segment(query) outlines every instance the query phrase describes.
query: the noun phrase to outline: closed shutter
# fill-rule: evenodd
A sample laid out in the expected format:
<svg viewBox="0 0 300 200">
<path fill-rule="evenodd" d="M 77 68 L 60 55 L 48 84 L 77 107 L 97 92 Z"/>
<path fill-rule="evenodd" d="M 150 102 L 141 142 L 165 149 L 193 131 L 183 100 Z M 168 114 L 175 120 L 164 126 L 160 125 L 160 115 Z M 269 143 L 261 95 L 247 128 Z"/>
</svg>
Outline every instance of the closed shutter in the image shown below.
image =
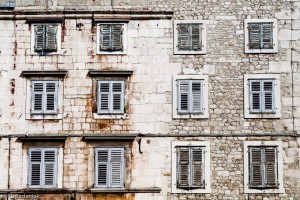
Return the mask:
<svg viewBox="0 0 300 200">
<path fill-rule="evenodd" d="M 179 147 L 181 148 L 177 148 L 178 168 L 177 175 L 178 176 L 177 181 L 177 187 L 180 188 L 189 188 L 190 186 L 190 165 L 190 159 L 189 148 L 187 147 Z"/>
<path fill-rule="evenodd" d="M 45 51 L 50 52 L 56 51 L 57 49 L 57 25 L 45 25 L 46 32 L 45 45 Z"/>
<path fill-rule="evenodd" d="M 192 148 L 191 149 L 191 155 L 192 159 L 191 168 L 191 187 L 196 188 L 204 187 L 203 173 L 204 169 L 203 162 L 203 148 L 199 147 L 194 147 Z"/>
<path fill-rule="evenodd" d="M 43 96 L 44 86 L 43 82 L 33 81 L 32 84 L 32 103 L 31 112 L 34 113 L 42 113 L 43 111 L 43 101 L 44 103 Z"/>
<path fill-rule="evenodd" d="M 201 37 L 202 31 L 202 26 L 199 24 L 192 24 L 191 27 L 191 50 L 197 51 L 201 51 L 202 47 L 202 35 Z"/>
<path fill-rule="evenodd" d="M 112 88 L 112 113 L 123 113 L 124 111 L 123 104 L 124 106 L 124 82 L 122 81 L 113 81 L 111 82 Z"/>
<path fill-rule="evenodd" d="M 123 159 L 124 155 L 123 150 L 125 149 L 119 148 L 113 148 L 111 149 L 110 150 L 110 158 L 111 174 L 110 172 L 111 179 L 110 177 L 111 183 L 110 187 L 123 187 Z"/>
<path fill-rule="evenodd" d="M 181 113 L 185 113 L 189 111 L 189 97 L 190 99 L 189 92 L 189 81 L 187 80 L 180 80 L 177 82 L 178 90 L 178 112 Z"/>
<path fill-rule="evenodd" d="M 56 153 L 57 155 L 56 149 L 48 149 L 50 150 L 45 149 L 44 154 L 44 184 L 46 187 L 53 186 L 53 187 L 56 186 Z"/>
<path fill-rule="evenodd" d="M 35 36 L 35 42 L 34 51 L 36 52 L 40 52 L 44 51 L 44 44 L 45 32 L 44 25 L 36 25 L 34 26 Z"/>
<path fill-rule="evenodd" d="M 103 24 L 101 25 L 100 26 L 100 51 L 122 51 L 123 49 L 123 25 L 121 24 Z"/>
<path fill-rule="evenodd" d="M 109 154 L 109 150 L 107 149 L 96 149 L 96 166 L 95 170 L 96 174 L 96 186 L 107 186 L 108 184 L 108 170 Z"/>
<path fill-rule="evenodd" d="M 178 50 L 185 51 L 201 51 L 202 49 L 202 25 L 200 24 L 178 24 L 177 28 L 178 30 Z"/>
<path fill-rule="evenodd" d="M 275 97 L 274 84 L 275 84 L 273 80 L 266 80 L 262 82 L 263 84 L 264 99 L 263 100 L 264 110 L 270 112 L 275 111 Z"/>
<path fill-rule="evenodd" d="M 262 44 L 262 49 L 273 49 L 273 23 L 262 23 L 261 26 L 262 32 L 262 36 L 261 41 L 262 39 L 261 46 Z"/>
<path fill-rule="evenodd" d="M 180 24 L 177 26 L 178 30 L 178 50 L 187 51 L 190 49 L 190 38 L 189 25 L 187 24 Z"/>
<path fill-rule="evenodd" d="M 110 89 L 110 82 L 106 81 L 99 81 L 98 84 L 98 94 L 99 98 L 98 103 L 98 113 L 109 113 L 109 103 L 110 97 L 109 99 Z"/>
<path fill-rule="evenodd" d="M 41 175 L 42 173 L 42 151 L 39 149 L 30 149 L 30 163 L 29 182 L 29 186 L 34 187 L 41 187 L 42 185 L 42 179 Z"/>
<path fill-rule="evenodd" d="M 114 24 L 116 25 L 112 25 L 112 51 L 121 51 L 123 48 L 123 25 L 121 24 Z"/>
<path fill-rule="evenodd" d="M 250 80 L 250 112 L 260 112 L 261 108 L 261 82 L 258 80 Z"/>
<path fill-rule="evenodd" d="M 202 108 L 203 108 L 202 101 L 202 81 L 191 81 L 191 99 L 192 97 L 191 103 L 192 107 L 190 112 L 195 113 L 199 112 L 198 113 L 203 111 Z"/>
<path fill-rule="evenodd" d="M 278 186 L 277 177 L 277 149 L 274 147 L 266 147 L 265 150 L 265 160 L 266 170 L 265 168 L 266 176 L 266 187 L 270 187 L 273 188 Z"/>
<path fill-rule="evenodd" d="M 58 82 L 50 81 L 52 82 L 45 82 L 45 94 L 46 98 L 45 107 L 45 113 L 56 113 L 58 112 L 57 105 L 57 96 L 58 90 L 57 92 Z"/>
<path fill-rule="evenodd" d="M 263 172 L 262 159 L 262 155 L 261 148 L 258 148 L 252 147 L 249 149 L 250 155 L 250 187 L 254 187 L 252 188 L 258 187 L 262 187 L 263 185 Z"/>
<path fill-rule="evenodd" d="M 104 24 L 100 25 L 100 51 L 111 51 L 111 25 L 107 24 Z"/>
<path fill-rule="evenodd" d="M 261 47 L 261 36 L 262 38 L 261 32 L 261 28 L 260 23 L 250 23 L 248 24 L 249 36 L 249 45 L 248 43 L 249 49 L 260 49 Z"/>
</svg>

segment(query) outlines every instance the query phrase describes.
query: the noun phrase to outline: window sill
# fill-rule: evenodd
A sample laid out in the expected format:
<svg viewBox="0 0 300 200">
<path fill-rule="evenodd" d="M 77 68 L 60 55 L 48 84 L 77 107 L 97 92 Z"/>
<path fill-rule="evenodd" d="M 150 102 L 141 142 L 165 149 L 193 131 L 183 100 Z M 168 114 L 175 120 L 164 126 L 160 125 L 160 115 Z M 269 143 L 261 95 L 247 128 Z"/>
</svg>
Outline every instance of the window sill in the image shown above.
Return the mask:
<svg viewBox="0 0 300 200">
<path fill-rule="evenodd" d="M 208 119 L 209 117 L 209 116 L 208 112 L 205 112 L 201 114 L 183 114 L 173 113 L 173 119 Z"/>
<path fill-rule="evenodd" d="M 158 188 L 154 187 L 155 188 L 128 188 L 130 189 L 122 188 L 94 188 L 90 189 L 90 192 L 93 193 L 160 193 L 161 189 L 162 188 Z"/>
<path fill-rule="evenodd" d="M 254 53 L 267 53 L 265 54 L 272 53 L 278 53 L 278 49 L 277 48 L 271 49 L 251 49 L 245 48 L 245 53 L 249 54 Z"/>
<path fill-rule="evenodd" d="M 266 119 L 270 118 L 271 119 L 277 119 L 281 118 L 281 113 L 252 113 L 246 112 L 245 114 L 245 118 L 248 119 L 252 119 L 250 118 L 257 119 L 255 118 L 262 119 Z"/>
<path fill-rule="evenodd" d="M 26 119 L 29 120 L 45 120 L 50 119 L 59 120 L 63 119 L 63 115 L 62 113 L 56 114 L 31 114 L 27 113 L 26 115 Z"/>
<path fill-rule="evenodd" d="M 122 51 L 108 52 L 103 51 L 99 51 L 95 54 L 100 55 L 126 55 L 127 53 L 125 50 L 124 52 Z"/>
<path fill-rule="evenodd" d="M 127 119 L 129 118 L 127 114 L 101 114 L 93 113 L 93 118 L 96 119 Z"/>
<path fill-rule="evenodd" d="M 282 187 L 278 189 L 253 189 L 245 188 L 244 193 L 252 193 L 263 194 L 274 193 L 281 194 L 285 193 L 285 191 L 283 187 Z"/>
<path fill-rule="evenodd" d="M 38 53 L 33 51 L 31 51 L 31 56 L 48 56 L 57 55 L 61 55 L 62 54 L 61 51 L 51 52 L 42 52 Z"/>
<path fill-rule="evenodd" d="M 184 51 L 174 50 L 174 54 L 177 55 L 181 55 L 179 54 L 186 55 L 193 55 L 198 54 L 196 55 L 201 54 L 207 54 L 207 52 L 205 50 L 201 51 Z"/>
</svg>

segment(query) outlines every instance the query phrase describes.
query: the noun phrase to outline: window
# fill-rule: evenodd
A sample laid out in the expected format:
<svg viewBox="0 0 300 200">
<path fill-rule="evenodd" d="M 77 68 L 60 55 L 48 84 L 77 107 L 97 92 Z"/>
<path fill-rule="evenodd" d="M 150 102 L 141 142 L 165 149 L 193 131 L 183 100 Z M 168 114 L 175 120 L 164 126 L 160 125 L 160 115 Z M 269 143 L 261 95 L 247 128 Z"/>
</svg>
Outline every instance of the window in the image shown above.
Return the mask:
<svg viewBox="0 0 300 200">
<path fill-rule="evenodd" d="M 58 95 L 58 81 L 32 81 L 32 99 L 31 113 L 34 114 L 54 114 L 58 113 L 57 97 Z"/>
<path fill-rule="evenodd" d="M 124 113 L 124 81 L 98 81 L 98 114 L 120 114 Z"/>
<path fill-rule="evenodd" d="M 55 148 L 30 148 L 29 151 L 29 187 L 34 188 L 49 188 L 56 187 L 57 185 L 57 153 L 57 149 Z"/>
<path fill-rule="evenodd" d="M 173 118 L 208 118 L 208 105 L 207 82 L 208 78 L 207 76 L 191 75 L 181 75 L 173 77 L 174 90 L 173 99 Z"/>
<path fill-rule="evenodd" d="M 107 54 L 113 54 L 126 53 L 126 40 L 127 28 L 126 24 L 110 23 L 105 23 L 103 24 L 98 24 L 97 29 L 97 53 L 100 54 L 102 53 Z"/>
<path fill-rule="evenodd" d="M 245 193 L 283 193 L 284 191 L 283 187 L 282 166 L 282 143 L 277 141 L 247 141 L 244 143 L 245 159 L 245 165 L 244 169 L 245 173 Z"/>
<path fill-rule="evenodd" d="M 124 186 L 123 180 L 124 162 L 124 148 L 96 148 L 95 151 L 95 187 L 117 188 L 123 188 Z"/>
<path fill-rule="evenodd" d="M 245 53 L 271 53 L 276 52 L 278 51 L 277 34 L 277 20 L 273 19 L 246 19 L 245 22 Z"/>
<path fill-rule="evenodd" d="M 210 188 L 210 154 L 209 156 L 210 142 L 198 142 L 172 142 L 172 160 L 175 159 L 172 162 L 172 193 L 210 193 L 211 189 Z"/>
<path fill-rule="evenodd" d="M 32 40 L 31 44 L 32 54 L 45 55 L 52 53 L 58 52 L 59 49 L 60 51 L 61 45 L 61 41 L 60 37 L 61 33 L 61 26 L 58 24 L 33 24 L 32 27 Z"/>
<path fill-rule="evenodd" d="M 174 23 L 174 53 L 177 54 L 205 54 L 206 52 L 206 40 L 205 42 L 206 36 L 206 21 L 196 20 L 176 20 Z"/>
<path fill-rule="evenodd" d="M 244 75 L 245 87 L 245 95 L 244 93 L 245 100 L 245 118 L 280 118 L 280 110 L 281 106 L 280 101 L 280 76 L 277 74 L 254 74 L 250 75 Z"/>
</svg>

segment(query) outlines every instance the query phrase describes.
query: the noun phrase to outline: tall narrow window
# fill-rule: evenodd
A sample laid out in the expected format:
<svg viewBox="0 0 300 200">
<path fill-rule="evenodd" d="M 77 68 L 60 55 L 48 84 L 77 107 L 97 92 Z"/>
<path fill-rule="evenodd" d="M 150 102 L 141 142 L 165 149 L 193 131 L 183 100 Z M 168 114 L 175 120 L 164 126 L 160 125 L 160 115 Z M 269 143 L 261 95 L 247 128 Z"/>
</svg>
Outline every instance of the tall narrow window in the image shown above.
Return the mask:
<svg viewBox="0 0 300 200">
<path fill-rule="evenodd" d="M 267 80 L 249 80 L 249 86 L 250 96 L 249 94 L 250 102 L 250 112 L 255 113 L 273 113 L 276 111 L 275 104 L 275 80 L 271 80 L 265 79 Z"/>
<path fill-rule="evenodd" d="M 34 48 L 34 52 L 40 53 L 45 52 L 53 52 L 57 51 L 57 37 L 58 25 L 46 24 L 40 24 L 38 25 L 34 25 L 34 31 L 35 41 Z"/>
<path fill-rule="evenodd" d="M 124 113 L 124 98 L 125 94 L 124 89 L 124 81 L 98 81 L 98 113 L 101 114 L 120 114 Z"/>
<path fill-rule="evenodd" d="M 268 146 L 264 146 L 258 147 L 260 146 L 252 147 L 248 147 L 250 165 L 249 166 L 249 178 L 250 188 L 278 188 L 278 184 L 277 159 L 277 149 L 276 147 Z"/>
<path fill-rule="evenodd" d="M 124 173 L 123 175 L 124 167 L 124 148 L 96 148 L 95 151 L 95 186 L 97 187 L 116 188 L 120 188 L 124 187 Z"/>
<path fill-rule="evenodd" d="M 202 147 L 177 147 L 177 188 L 190 189 L 200 188 L 204 188 L 205 184 L 204 179 L 204 148 Z"/>
<path fill-rule="evenodd" d="M 123 24 L 100 24 L 100 45 L 99 47 L 100 51 L 109 51 L 107 52 L 122 51 L 123 49 Z"/>
<path fill-rule="evenodd" d="M 34 114 L 54 114 L 58 113 L 57 97 L 58 95 L 58 81 L 32 81 L 31 85 L 32 89 L 32 94 L 31 113 Z"/>
<path fill-rule="evenodd" d="M 55 148 L 30 148 L 29 151 L 29 187 L 36 188 L 48 188 L 57 187 L 57 183 L 56 185 L 57 179 L 57 149 Z"/>
<path fill-rule="evenodd" d="M 273 23 L 269 22 L 271 23 L 248 23 L 249 37 L 249 45 L 248 43 L 249 49 L 273 49 Z"/>
<path fill-rule="evenodd" d="M 203 80 L 177 80 L 178 94 L 178 114 L 195 113 L 202 113 L 203 111 Z"/>
</svg>

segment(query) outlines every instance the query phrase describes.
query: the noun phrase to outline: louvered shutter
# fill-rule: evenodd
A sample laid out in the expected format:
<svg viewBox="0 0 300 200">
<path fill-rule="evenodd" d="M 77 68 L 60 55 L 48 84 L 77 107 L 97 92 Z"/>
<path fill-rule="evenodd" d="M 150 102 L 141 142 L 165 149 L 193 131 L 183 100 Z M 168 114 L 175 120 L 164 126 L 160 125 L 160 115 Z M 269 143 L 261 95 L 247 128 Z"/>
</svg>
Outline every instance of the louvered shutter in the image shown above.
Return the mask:
<svg viewBox="0 0 300 200">
<path fill-rule="evenodd" d="M 203 174 L 204 169 L 203 160 L 203 148 L 199 147 L 195 147 L 191 148 L 191 186 L 191 187 L 196 188 L 204 187 Z"/>
<path fill-rule="evenodd" d="M 190 38 L 189 25 L 187 24 L 178 24 L 177 28 L 178 30 L 178 50 L 186 51 L 190 49 Z"/>
<path fill-rule="evenodd" d="M 180 188 L 186 188 L 190 187 L 190 165 L 190 159 L 189 148 L 187 147 L 178 147 L 177 150 L 177 160 L 178 158 L 177 167 L 177 187 Z"/>
<path fill-rule="evenodd" d="M 44 152 L 44 180 L 44 186 L 47 187 L 55 187 L 56 185 L 56 162 L 57 164 L 56 157 L 56 153 L 57 155 L 56 149 L 45 149 Z"/>
<path fill-rule="evenodd" d="M 42 151 L 39 149 L 30 149 L 30 165 L 29 182 L 29 186 L 32 187 L 41 187 L 42 185 L 42 176 L 41 178 L 42 170 Z"/>
<path fill-rule="evenodd" d="M 203 82 L 201 81 L 191 81 L 191 108 L 190 112 L 193 113 L 198 113 L 203 111 L 202 108 L 203 108 L 202 101 L 202 86 Z"/>
<path fill-rule="evenodd" d="M 45 25 L 46 34 L 45 41 L 45 51 L 50 52 L 56 51 L 57 49 L 57 25 Z"/>
<path fill-rule="evenodd" d="M 250 80 L 250 112 L 260 112 L 261 110 L 261 81 L 259 80 Z"/>
<path fill-rule="evenodd" d="M 45 82 L 45 93 L 46 99 L 45 104 L 45 113 L 57 113 L 58 111 L 57 104 L 58 84 L 58 82 L 56 81 L 48 81 L 50 82 Z"/>
<path fill-rule="evenodd" d="M 109 113 L 109 104 L 110 96 L 109 98 L 110 90 L 110 82 L 108 81 L 98 81 L 98 113 Z"/>
<path fill-rule="evenodd" d="M 263 174 L 262 157 L 262 153 L 261 148 L 251 147 L 249 149 L 250 154 L 249 158 L 250 156 L 249 162 L 250 160 L 250 187 L 254 188 L 257 187 L 262 187 L 263 185 L 263 179 L 264 175 Z"/>
<path fill-rule="evenodd" d="M 110 177 L 111 182 L 110 186 L 113 187 L 123 187 L 123 159 L 124 155 L 123 150 L 125 149 L 119 148 L 111 148 L 110 151 L 110 164 L 111 170 L 110 174 L 111 178 Z"/>
<path fill-rule="evenodd" d="M 96 166 L 95 170 L 96 174 L 96 181 L 95 185 L 98 187 L 104 186 L 104 187 L 108 186 L 108 177 L 109 165 L 108 167 L 109 161 L 109 149 L 105 149 L 101 148 L 102 149 L 96 149 Z"/>
<path fill-rule="evenodd" d="M 123 41 L 122 43 L 123 37 L 122 39 L 123 35 L 123 25 L 121 24 L 115 24 L 110 26 L 112 26 L 112 51 L 121 51 L 123 48 Z"/>
<path fill-rule="evenodd" d="M 122 81 L 113 81 L 111 82 L 112 92 L 112 103 L 111 108 L 112 106 L 112 113 L 123 113 L 124 111 L 123 104 L 124 106 L 124 82 Z"/>
<path fill-rule="evenodd" d="M 44 86 L 43 82 L 33 81 L 32 84 L 32 101 L 31 112 L 34 113 L 42 113 L 43 111 L 43 102 L 44 102 L 43 98 Z"/>
<path fill-rule="evenodd" d="M 192 24 L 191 26 L 190 24 L 191 34 L 191 41 L 190 50 L 199 51 L 201 51 L 202 47 L 202 35 L 201 37 L 202 31 L 202 26 L 199 24 Z"/>
<path fill-rule="evenodd" d="M 100 51 L 111 51 L 112 49 L 112 29 L 111 25 L 107 24 L 104 24 L 100 25 Z"/>
<path fill-rule="evenodd" d="M 273 80 L 266 80 L 262 81 L 264 97 L 263 100 L 264 110 L 262 111 L 270 112 L 275 111 L 275 99 L 274 84 L 275 84 Z"/>
<path fill-rule="evenodd" d="M 273 188 L 278 186 L 277 179 L 277 149 L 274 147 L 266 147 L 265 150 L 265 173 L 266 187 L 270 187 Z"/>
<path fill-rule="evenodd" d="M 262 23 L 261 26 L 262 31 L 261 46 L 262 49 L 273 49 L 273 23 Z"/>
<path fill-rule="evenodd" d="M 262 36 L 261 31 L 261 27 L 260 23 L 250 23 L 248 24 L 249 36 L 249 45 L 248 43 L 249 49 L 260 49 L 261 47 L 261 38 Z"/>
<path fill-rule="evenodd" d="M 43 25 L 36 25 L 34 26 L 35 36 L 35 42 L 34 51 L 37 52 L 42 52 L 44 49 L 44 42 L 45 34 L 45 30 Z"/>
<path fill-rule="evenodd" d="M 178 90 L 178 112 L 181 113 L 185 113 L 189 111 L 189 97 L 190 99 L 189 92 L 190 94 L 189 85 L 189 81 L 187 80 L 180 80 L 177 82 Z"/>
</svg>

